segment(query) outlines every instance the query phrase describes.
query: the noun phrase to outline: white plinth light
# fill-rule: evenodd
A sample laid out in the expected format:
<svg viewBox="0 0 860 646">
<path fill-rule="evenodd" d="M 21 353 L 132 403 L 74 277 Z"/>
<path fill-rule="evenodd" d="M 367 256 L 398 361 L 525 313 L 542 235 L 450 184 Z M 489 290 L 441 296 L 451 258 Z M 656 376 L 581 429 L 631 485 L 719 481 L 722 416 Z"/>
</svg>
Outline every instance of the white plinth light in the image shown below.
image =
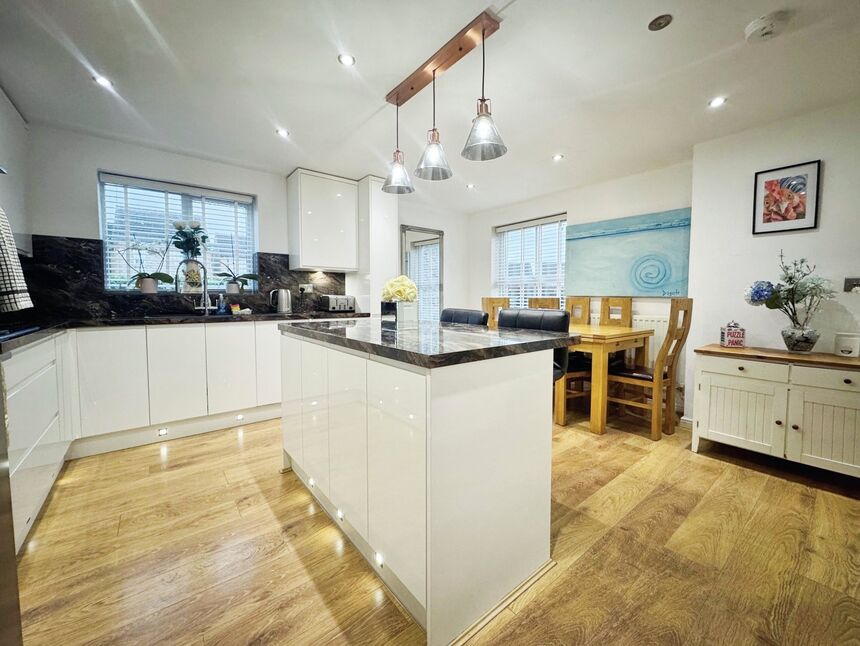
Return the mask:
<svg viewBox="0 0 860 646">
<path fill-rule="evenodd" d="M 382 554 L 376 551 L 375 555 L 375 559 L 377 566 L 382 567 L 383 567 L 384 561 Z"/>
<path fill-rule="evenodd" d="M 344 516 L 342 510 L 338 509 L 336 513 L 339 520 L 343 520 Z"/>
<path fill-rule="evenodd" d="M 168 429 L 166 428 L 159 428 L 158 431 L 158 436 L 164 436 L 168 434 Z"/>
<path fill-rule="evenodd" d="M 237 421 L 241 421 L 244 419 L 244 415 L 243 414 L 239 414 L 235 416 Z"/>
<path fill-rule="evenodd" d="M 313 478 L 309 478 L 308 483 L 311 488 L 313 488 L 315 485 L 315 481 Z"/>
</svg>

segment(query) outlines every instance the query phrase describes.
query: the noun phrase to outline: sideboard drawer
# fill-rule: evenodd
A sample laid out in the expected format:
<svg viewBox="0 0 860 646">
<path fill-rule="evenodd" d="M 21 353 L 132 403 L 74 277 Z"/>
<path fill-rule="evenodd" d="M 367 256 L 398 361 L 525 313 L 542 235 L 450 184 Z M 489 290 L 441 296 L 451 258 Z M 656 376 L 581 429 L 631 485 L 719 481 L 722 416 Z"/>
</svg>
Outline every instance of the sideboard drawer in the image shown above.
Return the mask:
<svg viewBox="0 0 860 646">
<path fill-rule="evenodd" d="M 860 393 L 860 371 L 820 368 L 794 365 L 791 372 L 791 380 L 793 384 L 846 391 Z"/>
<path fill-rule="evenodd" d="M 707 356 L 698 356 L 697 364 L 701 370 L 735 376 L 787 383 L 789 376 L 789 365 L 785 364 L 730 358 Z"/>
</svg>

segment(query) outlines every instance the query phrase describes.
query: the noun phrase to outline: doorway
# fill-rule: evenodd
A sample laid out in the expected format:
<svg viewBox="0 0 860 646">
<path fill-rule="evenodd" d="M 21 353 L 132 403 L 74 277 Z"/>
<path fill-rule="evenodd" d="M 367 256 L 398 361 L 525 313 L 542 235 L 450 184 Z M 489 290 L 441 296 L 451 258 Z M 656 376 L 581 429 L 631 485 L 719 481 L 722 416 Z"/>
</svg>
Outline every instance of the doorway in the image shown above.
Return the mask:
<svg viewBox="0 0 860 646">
<path fill-rule="evenodd" d="M 418 289 L 418 307 L 420 320 L 438 320 L 443 304 L 443 231 L 401 224 L 401 271 L 415 283 Z"/>
</svg>

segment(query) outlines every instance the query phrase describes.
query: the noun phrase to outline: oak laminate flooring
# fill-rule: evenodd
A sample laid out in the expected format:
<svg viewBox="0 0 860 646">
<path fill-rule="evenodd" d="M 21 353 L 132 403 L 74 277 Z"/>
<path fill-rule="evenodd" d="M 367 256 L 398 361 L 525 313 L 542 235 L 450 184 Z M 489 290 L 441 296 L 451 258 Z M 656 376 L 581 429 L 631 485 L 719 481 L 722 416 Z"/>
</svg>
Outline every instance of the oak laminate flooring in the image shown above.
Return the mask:
<svg viewBox="0 0 860 646">
<path fill-rule="evenodd" d="M 850 643 L 860 640 L 860 504 L 854 480 L 704 444 L 702 454 L 689 452 L 690 432 L 683 429 L 657 443 L 627 424 L 611 425 L 607 435 L 593 436 L 584 420 L 554 430 L 551 552 L 557 564 L 469 640 L 469 644 L 801 644 Z M 422 644 L 425 636 L 292 473 L 280 474 L 280 428 L 272 421 L 68 462 L 18 561 L 25 644 Z"/>
</svg>

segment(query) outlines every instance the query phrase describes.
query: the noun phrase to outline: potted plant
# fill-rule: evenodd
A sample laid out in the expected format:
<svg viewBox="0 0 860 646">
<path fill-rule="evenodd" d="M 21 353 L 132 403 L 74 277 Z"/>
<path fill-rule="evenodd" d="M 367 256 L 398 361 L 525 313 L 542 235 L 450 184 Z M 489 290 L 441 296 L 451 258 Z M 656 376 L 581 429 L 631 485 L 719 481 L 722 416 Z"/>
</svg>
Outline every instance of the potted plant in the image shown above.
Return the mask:
<svg viewBox="0 0 860 646">
<path fill-rule="evenodd" d="M 242 293 L 250 280 L 259 281 L 259 275 L 252 273 L 236 274 L 232 268 L 224 262 L 220 261 L 228 271 L 224 272 L 218 272 L 214 275 L 224 278 L 228 278 L 225 285 L 225 293 L 230 294 L 237 294 Z"/>
<path fill-rule="evenodd" d="M 195 259 L 201 256 L 208 237 L 200 222 L 196 221 L 173 221 L 175 231 L 171 239 L 172 244 L 183 253 L 185 259 L 179 264 L 184 278 L 184 286 L 183 291 L 187 293 L 196 293 L 202 291 L 204 270 L 202 264 Z"/>
<path fill-rule="evenodd" d="M 756 306 L 764 305 L 769 309 L 779 310 L 788 317 L 791 325 L 782 330 L 783 341 L 790 352 L 805 353 L 811 352 L 820 335 L 818 331 L 808 326 L 824 301 L 834 298 L 836 293 L 829 281 L 814 274 L 815 266 L 810 266 L 805 258 L 794 260 L 787 264 L 781 250 L 779 264 L 781 272 L 780 281 L 775 285 L 768 281 L 757 281 L 745 290 L 745 300 L 750 304 Z"/>
<path fill-rule="evenodd" d="M 145 294 L 157 294 L 158 281 L 170 284 L 174 282 L 173 277 L 161 271 L 165 262 L 170 243 L 169 239 L 163 249 L 159 246 L 142 244 L 136 241 L 126 249 L 116 251 L 122 260 L 136 273 L 130 277 L 127 284 L 135 283 L 135 287 Z M 146 272 L 143 252 L 159 256 L 160 260 L 154 272 Z M 133 265 L 125 255 L 133 251 L 137 257 L 137 266 Z"/>
</svg>

